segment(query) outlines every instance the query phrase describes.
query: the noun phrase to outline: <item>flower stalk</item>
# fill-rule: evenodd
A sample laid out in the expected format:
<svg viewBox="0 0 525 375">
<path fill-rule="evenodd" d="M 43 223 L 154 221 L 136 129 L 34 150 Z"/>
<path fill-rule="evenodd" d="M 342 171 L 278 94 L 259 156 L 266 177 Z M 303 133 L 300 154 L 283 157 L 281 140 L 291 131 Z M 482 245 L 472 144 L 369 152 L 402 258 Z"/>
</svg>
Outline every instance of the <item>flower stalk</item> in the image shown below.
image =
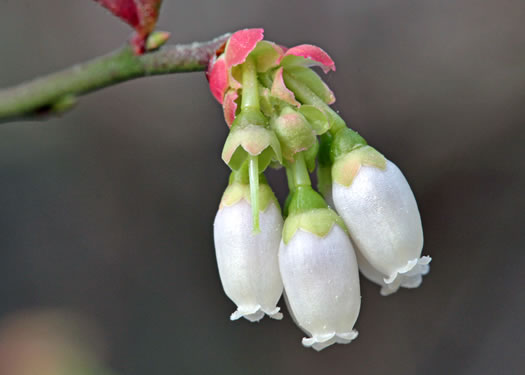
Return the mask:
<svg viewBox="0 0 525 375">
<path fill-rule="evenodd" d="M 290 171 L 289 175 L 292 179 L 292 185 L 296 188 L 308 186 L 311 186 L 311 182 L 309 174 L 306 165 L 303 152 L 296 154 L 295 161 L 294 163 L 290 163 L 289 167 L 287 167 Z"/>
<path fill-rule="evenodd" d="M 259 89 L 258 85 L 256 68 L 254 60 L 252 57 L 248 56 L 246 60 L 242 66 L 242 86 L 243 92 L 241 106 L 241 111 L 260 111 L 259 96 Z"/>
</svg>

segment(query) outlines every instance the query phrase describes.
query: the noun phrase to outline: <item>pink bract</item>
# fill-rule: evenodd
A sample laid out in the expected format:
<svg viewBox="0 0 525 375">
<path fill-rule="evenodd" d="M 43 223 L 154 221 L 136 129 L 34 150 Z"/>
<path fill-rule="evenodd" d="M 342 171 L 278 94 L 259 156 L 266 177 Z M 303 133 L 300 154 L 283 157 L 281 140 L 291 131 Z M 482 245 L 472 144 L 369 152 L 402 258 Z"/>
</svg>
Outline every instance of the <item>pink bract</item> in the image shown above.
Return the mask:
<svg viewBox="0 0 525 375">
<path fill-rule="evenodd" d="M 225 93 L 229 86 L 240 88 L 241 86 L 231 75 L 231 68 L 244 62 L 249 54 L 256 47 L 257 43 L 263 39 L 263 29 L 245 29 L 236 32 L 231 36 L 227 43 L 224 53 L 218 58 L 210 63 L 207 75 L 211 92 L 218 102 L 222 104 Z"/>
<path fill-rule="evenodd" d="M 273 82 L 271 90 L 271 95 L 272 95 L 288 103 L 299 107 L 300 103 L 296 100 L 293 92 L 287 88 L 284 82 L 283 77 L 283 66 L 276 71 Z"/>
<path fill-rule="evenodd" d="M 235 116 L 236 105 L 234 101 L 237 97 L 237 91 L 243 87 L 233 75 L 233 68 L 245 62 L 248 55 L 252 54 L 256 61 L 258 72 L 264 72 L 275 67 L 282 67 L 276 73 L 274 84 L 271 89 L 272 95 L 293 105 L 300 106 L 293 94 L 284 84 L 282 76 L 282 68 L 304 66 L 302 67 L 319 66 L 326 73 L 331 70 L 335 70 L 335 63 L 326 52 L 317 46 L 306 44 L 296 46 L 289 49 L 271 42 L 263 41 L 264 32 L 262 28 L 240 30 L 232 34 L 225 46 L 224 52 L 218 58 L 214 56 L 209 65 L 207 76 L 212 94 L 223 105 L 226 120 L 230 126 Z M 233 91 L 228 98 L 228 103 L 224 103 L 226 91 Z M 328 92 L 333 97 L 330 90 L 326 88 L 323 92 Z M 335 98 L 329 98 L 328 102 L 332 103 Z"/>
<path fill-rule="evenodd" d="M 208 77 L 210 90 L 218 102 L 222 104 L 224 95 L 228 87 L 228 77 L 229 77 L 224 55 L 211 62 L 209 68 Z"/>
<path fill-rule="evenodd" d="M 286 64 L 285 59 L 286 61 L 287 56 L 295 56 L 304 58 L 306 60 L 299 63 L 292 63 L 293 65 L 314 66 L 320 66 L 325 73 L 331 70 L 335 71 L 336 70 L 334 61 L 331 58 L 324 50 L 319 47 L 312 45 L 307 44 L 303 44 L 291 48 L 286 51 L 283 58 L 281 62 Z"/>
<path fill-rule="evenodd" d="M 256 29 L 245 29 L 235 32 L 230 38 L 227 44 L 225 52 L 225 59 L 228 68 L 241 64 L 245 61 L 250 52 L 256 47 L 257 43 L 263 39 L 264 30 L 261 28 Z"/>
</svg>

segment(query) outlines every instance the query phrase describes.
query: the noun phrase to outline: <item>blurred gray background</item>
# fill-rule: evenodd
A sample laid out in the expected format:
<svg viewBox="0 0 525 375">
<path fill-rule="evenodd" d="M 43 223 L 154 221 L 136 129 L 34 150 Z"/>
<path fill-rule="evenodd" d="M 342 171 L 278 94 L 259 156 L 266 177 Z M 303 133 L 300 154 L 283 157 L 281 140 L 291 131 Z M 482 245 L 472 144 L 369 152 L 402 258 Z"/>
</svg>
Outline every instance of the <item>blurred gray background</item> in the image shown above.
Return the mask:
<svg viewBox="0 0 525 375">
<path fill-rule="evenodd" d="M 244 27 L 264 27 L 266 38 L 290 46 L 307 42 L 322 46 L 336 60 L 337 70 L 326 78 L 338 97 L 335 105 L 349 124 L 404 171 L 418 200 L 425 230 L 425 253 L 433 257 L 431 272 L 420 288 L 381 298 L 377 286 L 362 280 L 362 310 L 356 327 L 361 335 L 350 345 L 332 347 L 320 353 L 301 347 L 302 334 L 286 313 L 282 322 L 265 319 L 258 324 L 228 321 L 234 306 L 223 293 L 216 268 L 211 227 L 229 171 L 219 157 L 227 132 L 220 106 L 212 99 L 203 73 L 181 74 L 132 81 L 86 96 L 70 114 L 44 122 L 16 122 L 0 125 L 0 321 L 24 312 L 56 309 L 81 315 L 96 325 L 105 339 L 104 361 L 119 374 L 524 374 L 525 234 L 523 227 L 525 203 L 525 2 L 521 0 L 469 0 L 211 1 L 164 1 L 158 28 L 172 32 L 171 43 L 203 40 Z M 113 50 L 127 39 L 131 30 L 91 0 L 0 0 L 0 87 L 9 86 Z M 270 181 L 281 199 L 285 196 L 284 174 L 271 172 Z"/>
</svg>

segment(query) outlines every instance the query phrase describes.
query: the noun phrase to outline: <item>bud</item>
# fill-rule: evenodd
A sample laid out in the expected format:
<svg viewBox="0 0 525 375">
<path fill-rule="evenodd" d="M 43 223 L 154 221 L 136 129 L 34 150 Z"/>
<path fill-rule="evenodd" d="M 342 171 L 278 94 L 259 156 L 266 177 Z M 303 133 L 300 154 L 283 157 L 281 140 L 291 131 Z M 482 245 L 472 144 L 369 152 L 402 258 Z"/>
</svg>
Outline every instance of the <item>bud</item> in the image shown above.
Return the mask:
<svg viewBox="0 0 525 375">
<path fill-rule="evenodd" d="M 226 295 L 239 307 L 231 316 L 231 321 L 243 317 L 251 321 L 259 321 L 265 314 L 275 319 L 281 319 L 282 315 L 276 305 L 283 291 L 283 287 L 279 271 L 277 254 L 282 231 L 283 221 L 278 203 L 269 186 L 262 180 L 259 186 L 260 231 L 256 233 L 252 231 L 253 221 L 249 184 L 233 181 L 224 194 L 214 224 L 214 237 L 217 261 L 221 281 Z"/>
<path fill-rule="evenodd" d="M 425 256 L 420 258 L 423 244 L 423 235 L 421 221 L 416 201 L 408 183 L 396 165 L 386 159 L 371 146 L 359 145 L 345 155 L 337 158 L 332 169 L 333 183 L 333 198 L 336 209 L 343 219 L 358 250 L 364 259 L 360 264 L 363 273 L 374 281 L 382 277 L 383 294 L 389 294 L 397 290 L 399 286 L 416 287 L 421 283 L 421 276 L 428 272 L 428 264 L 432 258 Z"/>
</svg>

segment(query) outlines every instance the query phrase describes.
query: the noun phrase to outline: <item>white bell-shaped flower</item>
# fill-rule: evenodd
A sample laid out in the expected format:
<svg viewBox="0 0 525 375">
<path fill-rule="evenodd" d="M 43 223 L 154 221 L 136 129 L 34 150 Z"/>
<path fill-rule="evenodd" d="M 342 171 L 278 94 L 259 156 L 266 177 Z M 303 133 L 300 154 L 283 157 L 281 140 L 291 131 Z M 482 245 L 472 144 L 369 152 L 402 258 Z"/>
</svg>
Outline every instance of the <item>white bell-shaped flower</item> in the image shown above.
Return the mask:
<svg viewBox="0 0 525 375">
<path fill-rule="evenodd" d="M 282 315 L 276 305 L 282 294 L 283 286 L 279 272 L 278 259 L 278 250 L 282 232 L 283 222 L 280 209 L 274 195 L 268 185 L 262 184 L 259 191 L 260 225 L 260 232 L 253 232 L 253 218 L 250 197 L 249 185 L 233 183 L 225 192 L 214 223 L 214 237 L 217 261 L 220 277 L 225 293 L 239 307 L 231 316 L 231 321 L 243 317 L 251 321 L 259 321 L 265 314 L 275 319 L 282 319 Z"/>
<path fill-rule="evenodd" d="M 319 351 L 335 343 L 347 344 L 357 337 L 358 333 L 353 328 L 360 310 L 360 292 L 357 262 L 351 242 L 342 222 L 336 223 L 339 219 L 333 210 L 326 209 L 317 209 L 287 218 L 279 251 L 279 264 L 288 304 L 295 322 L 311 337 L 302 339 L 303 345 Z"/>
<path fill-rule="evenodd" d="M 396 291 L 400 286 L 412 288 L 421 285 L 421 276 L 429 272 L 430 257 L 421 255 L 423 244 L 423 232 L 417 203 L 408 183 L 398 167 L 369 146 L 364 146 L 337 160 L 333 167 L 333 196 L 335 207 L 343 219 L 362 258 L 360 264 L 363 274 L 383 286 L 382 294 L 389 294 Z M 383 282 L 378 282 L 380 276 Z"/>
</svg>

